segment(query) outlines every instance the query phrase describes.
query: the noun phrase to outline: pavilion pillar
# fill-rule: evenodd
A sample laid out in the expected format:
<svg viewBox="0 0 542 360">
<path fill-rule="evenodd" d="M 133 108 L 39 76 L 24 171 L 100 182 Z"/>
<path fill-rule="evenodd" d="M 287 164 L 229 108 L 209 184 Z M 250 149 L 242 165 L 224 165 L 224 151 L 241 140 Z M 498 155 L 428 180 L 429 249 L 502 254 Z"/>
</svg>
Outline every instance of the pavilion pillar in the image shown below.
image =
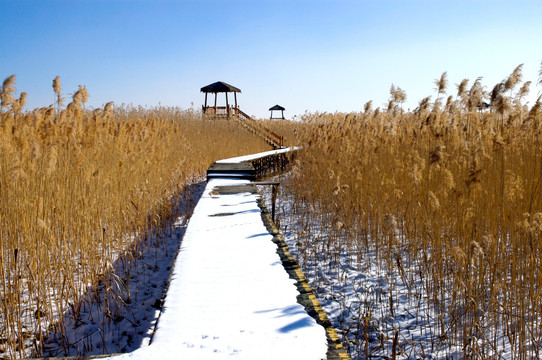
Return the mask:
<svg viewBox="0 0 542 360">
<path fill-rule="evenodd" d="M 216 117 L 217 109 L 217 94 L 215 91 L 214 95 L 215 94 L 214 109 L 214 114 Z"/>
<path fill-rule="evenodd" d="M 230 111 L 228 99 L 228 94 L 226 91 L 225 95 L 226 93 L 226 104 L 227 116 L 229 119 L 230 115 Z"/>
</svg>

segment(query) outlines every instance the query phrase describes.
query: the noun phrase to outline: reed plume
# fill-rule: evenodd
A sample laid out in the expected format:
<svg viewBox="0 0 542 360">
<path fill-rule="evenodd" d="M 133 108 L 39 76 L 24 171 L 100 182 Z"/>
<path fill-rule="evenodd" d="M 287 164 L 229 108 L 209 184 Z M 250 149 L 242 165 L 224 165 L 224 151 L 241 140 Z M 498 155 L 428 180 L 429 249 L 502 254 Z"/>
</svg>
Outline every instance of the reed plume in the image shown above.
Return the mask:
<svg viewBox="0 0 542 360">
<path fill-rule="evenodd" d="M 16 92 L 15 83 L 15 78 L 16 78 L 15 74 L 12 75 L 4 79 L 2 86 L 2 89 L 0 93 L 0 108 L 5 107 L 9 107 L 15 100 L 13 93 Z"/>
<path fill-rule="evenodd" d="M 523 99 L 523 98 L 529 94 L 530 90 L 530 85 L 533 83 L 530 81 L 525 81 L 522 86 L 519 90 L 517 95 L 519 100 Z"/>
<path fill-rule="evenodd" d="M 58 108 L 62 107 L 63 105 L 64 100 L 61 93 L 62 89 L 60 78 L 61 77 L 57 76 L 53 79 L 53 83 L 52 85 L 54 92 L 56 96 L 56 104 Z"/>
<path fill-rule="evenodd" d="M 467 93 L 468 79 L 464 79 L 459 83 L 461 84 L 456 84 L 457 90 L 457 97 L 461 98 L 465 97 L 466 93 Z"/>
<path fill-rule="evenodd" d="M 372 111 L 372 100 L 368 101 L 364 104 L 364 114 L 367 115 Z"/>
<path fill-rule="evenodd" d="M 499 95 L 504 91 L 504 83 L 502 82 L 498 82 L 493 88 L 490 94 L 490 101 L 492 105 L 496 100 Z"/>
<path fill-rule="evenodd" d="M 507 91 L 509 90 L 511 91 L 516 85 L 520 83 L 522 78 L 522 74 L 523 64 L 519 64 L 513 71 L 508 78 L 504 81 L 503 86 L 503 91 Z"/>
<path fill-rule="evenodd" d="M 467 102 L 468 110 L 471 111 L 475 110 L 481 103 L 483 98 L 485 95 L 481 81 L 483 79 L 480 77 L 478 77 L 470 88 Z"/>
<path fill-rule="evenodd" d="M 418 108 L 418 113 L 423 113 L 429 109 L 431 96 L 428 96 L 419 101 Z"/>
<path fill-rule="evenodd" d="M 395 87 L 392 83 L 390 90 L 391 97 L 394 102 L 399 103 L 403 103 L 407 98 L 406 92 L 399 87 Z"/>
<path fill-rule="evenodd" d="M 439 98 L 441 94 L 445 94 L 446 91 L 448 86 L 447 72 L 446 71 L 442 73 L 440 78 L 433 81 L 436 87 L 435 89 L 437 92 L 437 99 Z"/>
</svg>

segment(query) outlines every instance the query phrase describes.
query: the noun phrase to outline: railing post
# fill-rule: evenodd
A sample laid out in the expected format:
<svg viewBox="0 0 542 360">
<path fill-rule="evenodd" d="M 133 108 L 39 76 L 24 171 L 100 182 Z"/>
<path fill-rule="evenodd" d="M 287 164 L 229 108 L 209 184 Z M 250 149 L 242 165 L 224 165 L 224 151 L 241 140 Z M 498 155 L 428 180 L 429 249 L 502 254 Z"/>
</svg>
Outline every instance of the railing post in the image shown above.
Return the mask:
<svg viewBox="0 0 542 360">
<path fill-rule="evenodd" d="M 278 185 L 272 185 L 272 219 L 274 223 L 275 221 L 275 208 L 276 200 L 278 189 Z"/>
</svg>

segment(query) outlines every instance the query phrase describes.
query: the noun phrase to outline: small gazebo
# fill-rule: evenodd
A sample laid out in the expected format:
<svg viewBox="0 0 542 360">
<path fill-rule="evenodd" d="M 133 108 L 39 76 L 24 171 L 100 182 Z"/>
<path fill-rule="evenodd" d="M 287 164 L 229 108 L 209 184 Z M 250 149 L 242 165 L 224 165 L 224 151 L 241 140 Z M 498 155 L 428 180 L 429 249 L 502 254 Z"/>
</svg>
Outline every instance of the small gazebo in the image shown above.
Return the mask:
<svg viewBox="0 0 542 360">
<path fill-rule="evenodd" d="M 237 98 L 236 94 L 242 90 L 224 82 L 219 81 L 203 87 L 201 88 L 201 92 L 205 92 L 205 103 L 202 107 L 202 113 L 207 116 L 222 117 L 229 118 L 233 115 L 235 115 L 238 109 Z M 217 106 L 217 97 L 218 93 L 225 93 L 226 106 Z M 207 101 L 208 97 L 208 93 L 214 93 L 214 106 L 208 106 Z M 233 92 L 234 96 L 234 102 L 235 104 L 233 108 L 229 105 L 228 96 L 229 92 Z"/>
<path fill-rule="evenodd" d="M 285 108 L 279 105 L 275 105 L 269 109 L 271 112 L 270 120 L 271 119 L 285 119 L 284 116 L 284 112 Z M 273 111 L 281 111 L 281 117 L 273 117 Z"/>
</svg>

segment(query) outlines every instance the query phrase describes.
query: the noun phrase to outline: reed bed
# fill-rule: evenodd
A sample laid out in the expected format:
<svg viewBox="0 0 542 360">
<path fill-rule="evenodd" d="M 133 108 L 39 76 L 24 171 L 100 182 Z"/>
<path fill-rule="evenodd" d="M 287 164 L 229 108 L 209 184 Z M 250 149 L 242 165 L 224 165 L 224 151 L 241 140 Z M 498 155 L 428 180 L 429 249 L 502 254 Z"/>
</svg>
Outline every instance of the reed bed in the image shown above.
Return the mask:
<svg viewBox="0 0 542 360">
<path fill-rule="evenodd" d="M 309 113 L 303 117 L 304 128 L 296 134 L 303 149 L 299 152 L 295 167 L 282 192 L 294 198 L 288 210 L 293 214 L 293 220 L 281 220 L 285 232 L 295 234 L 290 245 L 324 302 L 332 300 L 340 309 L 332 318 L 353 358 L 381 357 L 386 358 L 431 358 L 530 359 L 542 356 L 542 191 L 542 99 L 529 107 L 523 103 L 532 82 L 522 82 L 522 65 L 487 93 L 480 78 L 470 85 L 467 79 L 456 85 L 457 92 L 446 97 L 448 82 L 446 72 L 435 81 L 435 102 L 429 97 L 422 99 L 415 111 L 404 111 L 401 104 L 407 99 L 404 91 L 392 85 L 389 102 L 384 109 L 373 109 L 370 101 L 361 112 L 347 114 Z M 375 274 L 374 286 L 367 288 L 369 271 Z"/>
<path fill-rule="evenodd" d="M 56 95 L 55 105 L 24 112 L 26 92 L 16 96 L 15 75 L 5 78 L 0 93 L 0 289 L 0 357 L 9 358 L 27 357 L 30 351 L 40 354 L 42 341 L 50 326 L 58 326 L 59 317 L 68 311 L 76 314 L 81 305 L 81 297 L 89 287 L 100 282 L 112 270 L 114 261 L 121 255 L 127 256 L 141 238 L 168 225 L 175 217 L 176 196 L 192 182 L 201 180 L 208 166 L 217 159 L 268 150 L 264 143 L 246 134 L 232 123 L 205 121 L 197 111 L 163 107 L 147 108 L 127 106 L 119 107 L 109 103 L 102 108 L 92 110 L 85 107 L 89 96 L 87 88 L 79 86 L 65 106 L 59 77 L 53 80 L 53 90 Z"/>
</svg>

